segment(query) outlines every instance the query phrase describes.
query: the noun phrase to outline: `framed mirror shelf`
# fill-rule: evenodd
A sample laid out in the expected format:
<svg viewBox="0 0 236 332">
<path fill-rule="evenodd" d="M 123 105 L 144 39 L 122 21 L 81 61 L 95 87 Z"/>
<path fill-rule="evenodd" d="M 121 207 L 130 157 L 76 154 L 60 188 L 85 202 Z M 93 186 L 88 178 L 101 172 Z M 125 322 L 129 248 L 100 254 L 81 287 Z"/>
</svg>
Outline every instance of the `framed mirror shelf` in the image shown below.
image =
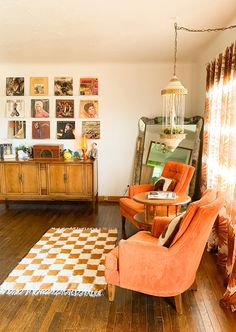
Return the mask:
<svg viewBox="0 0 236 332">
<path fill-rule="evenodd" d="M 166 149 L 164 145 L 159 142 L 159 137 L 162 127 L 163 117 L 157 117 L 152 119 L 144 117 L 140 118 L 138 124 L 138 134 L 135 153 L 132 184 L 153 183 L 161 174 L 164 165 L 167 160 L 172 160 L 190 164 L 195 167 L 195 172 L 189 188 L 189 194 L 194 201 L 200 197 L 200 187 L 201 165 L 203 130 L 203 118 L 199 116 L 195 116 L 190 118 L 185 118 L 184 125 L 184 129 L 186 134 L 186 138 L 179 145 L 174 152 L 171 152 Z"/>
</svg>

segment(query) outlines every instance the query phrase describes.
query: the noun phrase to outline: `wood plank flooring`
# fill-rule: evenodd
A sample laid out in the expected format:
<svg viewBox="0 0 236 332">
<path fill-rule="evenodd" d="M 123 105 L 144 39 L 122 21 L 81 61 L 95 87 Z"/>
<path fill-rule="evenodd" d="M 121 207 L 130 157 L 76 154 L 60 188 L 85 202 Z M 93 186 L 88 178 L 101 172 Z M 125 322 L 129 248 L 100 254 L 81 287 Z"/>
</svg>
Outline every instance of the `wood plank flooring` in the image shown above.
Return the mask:
<svg viewBox="0 0 236 332">
<path fill-rule="evenodd" d="M 83 331 L 88 332 L 116 332 L 120 331 L 129 332 L 183 332 L 187 331 L 191 332 L 216 331 L 231 332 L 236 331 L 236 315 L 225 309 L 220 307 L 219 302 L 224 290 L 222 273 L 215 263 L 214 255 L 205 252 L 197 276 L 198 291 L 194 292 L 190 290 L 183 295 L 184 315 L 177 315 L 173 305 L 173 299 L 154 297 L 124 289 L 117 288 L 114 304 L 109 302 L 106 296 L 96 298 L 53 295 L 32 296 L 34 295 L 18 296 L 0 295 L 0 331 L 9 332 L 43 332 L 47 331 L 54 332 L 62 331 L 69 332 Z M 118 204 L 112 203 L 100 203 L 94 212 L 90 203 L 73 202 L 37 203 L 24 203 L 11 203 L 7 210 L 4 204 L 0 204 L 0 282 L 1 284 L 10 272 L 49 228 L 54 227 L 117 227 L 121 237 L 121 223 Z M 128 236 L 136 232 L 132 225 L 127 225 Z"/>
</svg>

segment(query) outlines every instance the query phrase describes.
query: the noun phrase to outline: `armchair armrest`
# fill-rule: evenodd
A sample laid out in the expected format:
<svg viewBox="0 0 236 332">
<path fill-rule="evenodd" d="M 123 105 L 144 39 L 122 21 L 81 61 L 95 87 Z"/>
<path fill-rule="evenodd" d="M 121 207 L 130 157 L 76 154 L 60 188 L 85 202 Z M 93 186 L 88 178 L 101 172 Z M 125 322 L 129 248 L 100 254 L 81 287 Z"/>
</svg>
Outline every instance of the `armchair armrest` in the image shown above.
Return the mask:
<svg viewBox="0 0 236 332">
<path fill-rule="evenodd" d="M 121 240 L 119 244 L 119 265 L 120 287 L 130 288 L 139 291 L 143 291 L 143 289 L 150 290 L 146 292 L 152 294 L 157 282 L 165 277 L 166 266 L 168 259 L 168 253 L 169 249 L 158 245 L 156 238 L 153 238 L 149 232 L 138 232 L 138 234 L 126 240 Z"/>
<path fill-rule="evenodd" d="M 131 198 L 135 195 L 142 192 L 152 191 L 154 187 L 154 185 L 152 184 L 142 184 L 140 185 L 131 185 L 129 188 L 129 197 Z"/>
</svg>

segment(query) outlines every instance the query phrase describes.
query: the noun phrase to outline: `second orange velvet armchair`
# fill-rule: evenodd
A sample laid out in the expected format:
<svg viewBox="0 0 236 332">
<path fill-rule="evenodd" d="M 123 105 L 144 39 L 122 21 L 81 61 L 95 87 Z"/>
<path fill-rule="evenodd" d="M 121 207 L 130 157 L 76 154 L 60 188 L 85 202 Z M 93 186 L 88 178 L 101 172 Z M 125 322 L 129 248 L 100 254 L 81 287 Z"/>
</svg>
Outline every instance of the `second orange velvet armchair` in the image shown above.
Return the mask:
<svg viewBox="0 0 236 332">
<path fill-rule="evenodd" d="M 142 184 L 140 185 L 133 185 L 129 187 L 128 197 L 122 197 L 120 200 L 120 211 L 122 219 L 122 230 L 125 235 L 125 224 L 126 220 L 132 223 L 136 228 L 141 229 L 141 226 L 135 221 L 134 216 L 138 213 L 144 211 L 144 205 L 136 202 L 133 200 L 133 196 L 141 192 L 151 191 L 155 188 L 153 184 Z M 191 180 L 194 173 L 195 168 L 193 166 L 174 161 L 167 161 L 162 172 L 162 176 L 168 178 L 176 180 L 176 184 L 174 190 L 174 192 L 181 194 L 186 192 Z"/>
<path fill-rule="evenodd" d="M 159 245 L 157 240 L 163 228 L 158 231 L 155 223 L 159 226 L 160 221 L 158 218 L 154 221 L 152 233 L 145 231 L 140 231 L 126 240 L 121 240 L 116 248 L 107 254 L 105 264 L 105 275 L 108 286 L 108 297 L 113 302 L 115 293 L 115 286 L 118 286 L 154 296 L 169 297 L 174 296 L 177 312 L 182 313 L 182 307 L 181 294 L 194 284 L 197 270 L 208 238 L 214 222 L 220 210 L 224 203 L 224 195 L 210 188 L 201 199 L 190 204 L 180 224 L 179 229 L 169 247 Z"/>
</svg>

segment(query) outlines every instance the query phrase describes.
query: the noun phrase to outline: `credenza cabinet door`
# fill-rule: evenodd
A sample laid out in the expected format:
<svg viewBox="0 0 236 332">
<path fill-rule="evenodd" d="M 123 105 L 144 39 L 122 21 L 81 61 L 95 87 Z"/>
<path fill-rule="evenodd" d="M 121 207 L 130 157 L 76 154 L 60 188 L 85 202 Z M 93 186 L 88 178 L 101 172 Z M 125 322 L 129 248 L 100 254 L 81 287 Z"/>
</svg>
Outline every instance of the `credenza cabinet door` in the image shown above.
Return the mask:
<svg viewBox="0 0 236 332">
<path fill-rule="evenodd" d="M 48 164 L 48 176 L 49 194 L 57 195 L 55 194 L 65 194 L 66 186 L 65 188 L 66 178 L 66 166 L 63 164 Z"/>
<path fill-rule="evenodd" d="M 93 166 L 90 164 L 49 164 L 48 167 L 49 192 L 49 194 L 55 195 L 58 194 L 65 194 L 71 196 L 77 196 L 83 198 L 90 196 L 92 196 L 93 190 Z"/>
<path fill-rule="evenodd" d="M 39 176 L 40 168 L 38 164 L 27 164 L 27 163 L 21 165 L 21 177 L 22 189 L 22 193 L 27 195 L 28 194 L 39 194 L 40 192 L 40 181 Z"/>
<path fill-rule="evenodd" d="M 84 170 L 84 165 L 80 164 L 82 165 L 67 165 L 66 168 L 66 193 L 69 195 L 84 195 L 84 184 L 85 180 L 84 175 L 85 177 Z"/>
<path fill-rule="evenodd" d="M 22 195 L 35 194 L 39 194 L 39 165 L 35 164 L 26 164 L 16 163 L 12 164 L 11 163 L 7 164 L 4 164 L 4 170 L 5 182 L 6 194 L 18 194 Z"/>
<path fill-rule="evenodd" d="M 17 163 L 12 164 L 10 163 L 8 164 L 4 164 L 4 171 L 5 185 L 5 189 L 7 194 L 21 194 L 22 190 L 21 179 L 21 165 Z"/>
</svg>

